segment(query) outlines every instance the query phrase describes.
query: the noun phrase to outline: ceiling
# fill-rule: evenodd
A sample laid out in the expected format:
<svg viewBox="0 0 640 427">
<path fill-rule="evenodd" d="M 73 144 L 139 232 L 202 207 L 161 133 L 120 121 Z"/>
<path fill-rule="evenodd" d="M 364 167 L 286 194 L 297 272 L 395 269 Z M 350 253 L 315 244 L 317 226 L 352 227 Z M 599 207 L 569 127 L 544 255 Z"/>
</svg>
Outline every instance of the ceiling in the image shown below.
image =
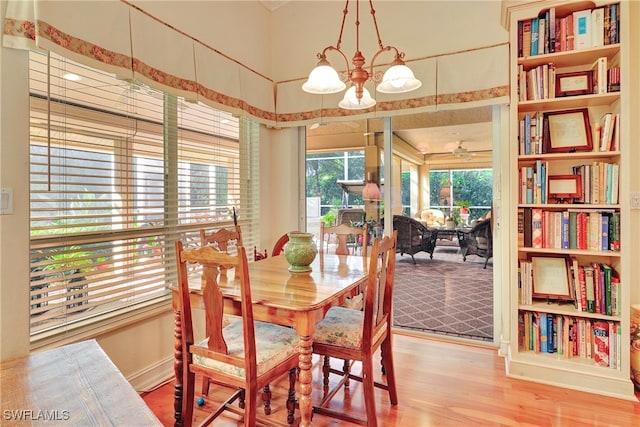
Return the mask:
<svg viewBox="0 0 640 427">
<path fill-rule="evenodd" d="M 396 137 L 408 144 L 427 159 L 432 155 L 444 155 L 453 159 L 452 152 L 458 146 L 458 142 L 474 156 L 484 153 L 485 157 L 490 157 L 492 138 L 491 107 L 479 107 L 470 109 L 452 110 L 393 117 L 392 122 L 393 132 Z M 309 146 L 313 149 L 327 149 L 331 147 L 345 149 L 364 144 L 366 135 L 374 133 L 383 132 L 383 120 L 378 118 L 365 120 L 324 123 L 318 123 L 308 127 Z"/>
</svg>

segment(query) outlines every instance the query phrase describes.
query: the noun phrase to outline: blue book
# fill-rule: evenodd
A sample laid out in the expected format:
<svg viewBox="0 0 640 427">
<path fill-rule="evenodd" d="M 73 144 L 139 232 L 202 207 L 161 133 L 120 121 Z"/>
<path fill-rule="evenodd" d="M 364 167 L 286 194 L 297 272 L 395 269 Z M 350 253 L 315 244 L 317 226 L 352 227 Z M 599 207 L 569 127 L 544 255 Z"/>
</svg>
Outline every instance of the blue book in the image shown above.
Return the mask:
<svg viewBox="0 0 640 427">
<path fill-rule="evenodd" d="M 618 4 L 613 4 L 609 6 L 610 10 L 610 17 L 609 36 L 610 44 L 614 44 L 619 43 L 618 26 Z"/>
<path fill-rule="evenodd" d="M 601 249 L 605 251 L 609 249 L 609 216 L 608 214 L 604 214 L 601 216 L 602 228 L 601 230 L 602 234 Z"/>
<path fill-rule="evenodd" d="M 540 352 L 544 353 L 548 352 L 548 328 L 547 313 L 539 313 L 539 324 L 540 332 L 539 330 L 540 340 Z"/>
<path fill-rule="evenodd" d="M 534 202 L 534 175 L 533 168 L 531 167 L 526 167 L 526 199 L 525 203 L 530 204 Z"/>
<path fill-rule="evenodd" d="M 570 247 L 569 226 L 570 228 L 570 215 L 569 211 L 562 211 L 561 214 L 561 245 L 562 249 L 569 249 Z"/>
<path fill-rule="evenodd" d="M 548 336 L 547 345 L 547 353 L 553 353 L 557 351 L 557 323 L 555 320 L 555 316 L 551 314 L 547 314 L 547 324 L 548 322 L 547 329 Z"/>
<path fill-rule="evenodd" d="M 538 54 L 539 32 L 539 27 L 538 18 L 536 17 L 531 19 L 531 56 L 534 56 Z"/>
</svg>

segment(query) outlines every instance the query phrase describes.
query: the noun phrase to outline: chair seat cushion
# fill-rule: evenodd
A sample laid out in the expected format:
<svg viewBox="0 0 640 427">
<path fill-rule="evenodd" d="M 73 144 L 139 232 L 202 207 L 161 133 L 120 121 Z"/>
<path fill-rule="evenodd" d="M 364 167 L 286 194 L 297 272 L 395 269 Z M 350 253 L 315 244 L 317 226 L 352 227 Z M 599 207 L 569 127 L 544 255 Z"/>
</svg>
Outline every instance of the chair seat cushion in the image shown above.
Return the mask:
<svg viewBox="0 0 640 427">
<path fill-rule="evenodd" d="M 297 352 L 298 337 L 294 329 L 260 321 L 254 321 L 256 347 L 257 372 L 260 376 Z M 223 335 L 227 344 L 228 355 L 238 357 L 244 357 L 243 323 L 241 319 L 233 321 L 223 329 Z M 193 354 L 193 364 L 234 376 L 244 378 L 246 371 L 242 368 L 201 356 Z M 196 345 L 207 349 L 208 337 Z"/>
<path fill-rule="evenodd" d="M 342 307 L 332 307 L 327 313 L 324 319 L 317 324 L 314 339 L 315 343 L 329 344 L 345 348 L 358 349 L 362 347 L 362 337 L 364 316 L 364 312 Z M 383 334 L 387 327 L 380 328 L 378 334 Z M 374 337 L 375 342 L 378 337 Z"/>
</svg>

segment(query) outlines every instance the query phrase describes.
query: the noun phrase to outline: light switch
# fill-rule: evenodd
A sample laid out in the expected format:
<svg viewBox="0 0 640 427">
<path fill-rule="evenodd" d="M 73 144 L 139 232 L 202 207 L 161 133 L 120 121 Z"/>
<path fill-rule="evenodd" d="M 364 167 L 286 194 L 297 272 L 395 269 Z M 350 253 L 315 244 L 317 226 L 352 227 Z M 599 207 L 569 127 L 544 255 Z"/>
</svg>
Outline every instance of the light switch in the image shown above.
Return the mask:
<svg viewBox="0 0 640 427">
<path fill-rule="evenodd" d="M 631 192 L 631 209 L 640 209 L 640 192 Z"/>
<path fill-rule="evenodd" d="M 13 214 L 13 190 L 10 188 L 2 188 L 0 191 L 0 214 Z"/>
</svg>

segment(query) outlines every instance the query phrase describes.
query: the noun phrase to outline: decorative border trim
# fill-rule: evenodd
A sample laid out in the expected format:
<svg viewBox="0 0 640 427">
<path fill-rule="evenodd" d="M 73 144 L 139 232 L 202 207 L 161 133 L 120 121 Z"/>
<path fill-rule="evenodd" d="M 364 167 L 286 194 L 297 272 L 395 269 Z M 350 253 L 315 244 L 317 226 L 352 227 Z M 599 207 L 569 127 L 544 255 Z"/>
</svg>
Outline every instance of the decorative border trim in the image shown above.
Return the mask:
<svg viewBox="0 0 640 427">
<path fill-rule="evenodd" d="M 135 72 L 154 82 L 174 90 L 196 94 L 204 101 L 230 108 L 240 110 L 260 121 L 274 123 L 278 126 L 292 126 L 322 117 L 326 118 L 337 117 L 358 116 L 370 113 L 392 111 L 396 113 L 405 112 L 441 105 L 450 105 L 489 100 L 509 96 L 509 85 L 479 90 L 429 96 L 392 101 L 384 101 L 367 110 L 348 111 L 337 108 L 329 108 L 281 114 L 256 107 L 241 99 L 229 96 L 204 86 L 196 81 L 181 78 L 150 66 L 136 58 L 107 49 L 65 33 L 41 20 L 37 20 L 37 25 L 30 21 L 5 18 L 4 34 L 35 41 L 37 36 L 78 55 L 112 66 Z"/>
</svg>

